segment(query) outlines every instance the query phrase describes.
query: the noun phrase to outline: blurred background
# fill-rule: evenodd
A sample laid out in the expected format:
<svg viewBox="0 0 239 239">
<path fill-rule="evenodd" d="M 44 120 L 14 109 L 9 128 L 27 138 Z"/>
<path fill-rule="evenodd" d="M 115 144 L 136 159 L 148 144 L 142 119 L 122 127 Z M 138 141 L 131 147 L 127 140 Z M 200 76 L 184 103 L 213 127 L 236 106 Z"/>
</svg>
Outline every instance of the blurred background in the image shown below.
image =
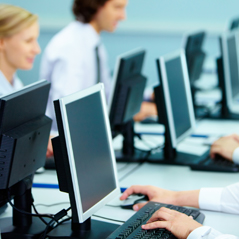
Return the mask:
<svg viewBox="0 0 239 239">
<path fill-rule="evenodd" d="M 162 55 L 176 50 L 182 47 L 184 35 L 189 32 L 204 30 L 208 33 L 203 47 L 208 56 L 204 66 L 206 70 L 215 70 L 215 59 L 219 54 L 218 36 L 230 27 L 231 20 L 239 16 L 239 9 L 238 0 L 129 0 L 127 10 L 127 19 L 119 24 L 117 31 L 113 34 L 105 33 L 102 34 L 102 39 L 108 52 L 110 69 L 113 71 L 117 55 L 139 47 L 147 50 L 147 53 L 144 68 L 144 73 L 148 78 L 148 86 L 152 86 L 157 83 L 157 75 L 155 59 Z M 43 52 L 50 39 L 73 19 L 71 8 L 73 0 L 43 0 L 39 1 L 25 0 L 5 0 L 4 3 L 20 6 L 38 15 L 40 22 L 40 31 L 39 44 Z M 33 82 L 39 79 L 39 69 L 41 54 L 35 60 L 34 68 L 30 71 L 19 71 L 18 75 L 25 85 Z"/>
</svg>

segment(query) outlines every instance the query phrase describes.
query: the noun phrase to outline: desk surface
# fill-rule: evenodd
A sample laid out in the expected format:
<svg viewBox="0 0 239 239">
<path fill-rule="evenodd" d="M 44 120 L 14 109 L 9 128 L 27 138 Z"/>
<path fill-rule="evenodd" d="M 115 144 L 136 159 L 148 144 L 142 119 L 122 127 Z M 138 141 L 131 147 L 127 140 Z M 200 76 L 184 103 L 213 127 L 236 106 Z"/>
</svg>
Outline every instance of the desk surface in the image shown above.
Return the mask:
<svg viewBox="0 0 239 239">
<path fill-rule="evenodd" d="M 128 187 L 134 184 L 147 185 L 154 185 L 163 188 L 174 190 L 186 190 L 197 189 L 203 187 L 223 187 L 238 182 L 239 178 L 239 173 L 216 173 L 191 171 L 189 167 L 185 166 L 170 166 L 145 163 L 141 165 L 137 164 L 130 164 L 118 163 L 117 165 L 119 182 L 121 187 Z M 69 207 L 69 202 L 68 195 L 59 191 L 58 189 L 33 188 L 33 195 L 39 212 L 56 213 L 61 209 Z M 238 225 L 239 219 L 238 215 L 229 214 L 207 211 L 202 212 L 207 216 L 203 225 L 208 225 L 213 227 L 224 233 L 239 235 L 239 230 Z M 232 121 L 216 122 L 208 121 L 199 122 L 196 130 L 201 133 L 215 134 L 215 131 L 220 134 L 229 133 L 239 131 L 239 123 Z M 124 221 L 135 213 L 131 210 L 124 210 L 119 207 L 111 207 L 107 205 L 98 211 L 96 215 L 114 219 Z M 57 179 L 55 171 L 47 171 L 39 175 L 35 175 L 34 182 L 39 183 L 44 183 L 57 184 Z M 188 138 L 182 145 L 186 145 L 188 147 L 191 143 L 191 148 L 196 147 L 199 151 L 204 149 L 198 144 L 201 144 Z M 1 216 L 11 216 L 11 207 Z M 55 204 L 57 203 L 62 203 L 62 204 L 49 207 L 40 204 Z M 118 205 L 120 202 L 118 198 L 109 204 Z M 154 127 L 155 131 L 162 130 L 162 127 Z M 159 144 L 159 141 L 155 138 L 150 138 L 158 141 L 154 144 Z M 217 132 L 219 128 L 221 132 Z"/>
</svg>

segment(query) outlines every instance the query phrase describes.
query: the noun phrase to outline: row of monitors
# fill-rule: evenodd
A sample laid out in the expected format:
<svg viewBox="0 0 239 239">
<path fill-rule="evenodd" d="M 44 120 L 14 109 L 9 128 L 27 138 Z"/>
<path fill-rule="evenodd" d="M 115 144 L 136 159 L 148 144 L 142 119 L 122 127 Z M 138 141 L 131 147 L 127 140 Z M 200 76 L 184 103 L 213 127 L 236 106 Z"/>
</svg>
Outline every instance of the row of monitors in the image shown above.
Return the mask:
<svg viewBox="0 0 239 239">
<path fill-rule="evenodd" d="M 69 193 L 72 210 L 72 224 L 84 223 L 100 208 L 120 193 L 117 177 L 114 152 L 112 146 L 111 137 L 112 125 L 129 121 L 139 108 L 141 102 L 146 79 L 141 73 L 145 51 L 136 51 L 119 58 L 113 93 L 110 102 L 109 113 L 107 109 L 104 94 L 103 85 L 99 84 L 87 90 L 66 97 L 55 102 L 55 108 L 59 133 L 59 136 L 53 139 L 53 145 L 60 190 Z M 0 130 L 1 136 L 0 161 L 1 167 L 0 188 L 3 194 L 13 186 L 21 184 L 23 180 L 33 174 L 37 168 L 44 165 L 46 147 L 50 128 L 51 120 L 45 116 L 45 109 L 50 85 L 46 81 L 41 81 L 12 94 L 2 97 L 0 103 Z M 192 101 L 186 60 L 184 51 L 179 51 L 159 58 L 157 62 L 160 83 L 159 90 L 155 92 L 159 114 L 159 121 L 167 126 L 171 145 L 174 150 L 178 143 L 193 131 L 195 123 L 194 111 Z M 228 73 L 225 67 L 234 68 L 226 62 L 234 52 L 229 48 L 235 46 L 235 42 L 230 40 L 239 37 L 237 32 L 222 38 L 222 48 L 227 47 L 223 52 L 225 79 L 228 80 Z M 25 226 L 21 220 L 17 220 L 16 226 Z M 3 234 L 5 224 L 3 219 L 0 223 Z M 70 234 L 73 227 L 70 226 L 66 231 Z M 123 102 L 123 108 L 118 106 L 117 102 Z M 120 116 L 117 116 L 117 112 L 127 112 Z M 42 227 L 38 227 L 38 231 L 33 233 L 38 234 Z M 18 206 L 26 203 L 17 202 Z M 137 87 L 137 78 L 140 83 Z M 32 188 L 30 183 L 27 189 Z M 231 84 L 237 83 L 231 80 Z"/>
</svg>

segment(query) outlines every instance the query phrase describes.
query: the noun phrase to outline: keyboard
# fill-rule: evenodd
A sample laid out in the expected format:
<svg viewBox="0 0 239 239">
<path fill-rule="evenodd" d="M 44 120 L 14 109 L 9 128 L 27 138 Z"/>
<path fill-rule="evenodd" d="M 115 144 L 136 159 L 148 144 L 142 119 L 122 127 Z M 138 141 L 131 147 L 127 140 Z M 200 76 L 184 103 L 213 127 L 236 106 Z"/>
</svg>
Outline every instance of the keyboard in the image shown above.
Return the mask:
<svg viewBox="0 0 239 239">
<path fill-rule="evenodd" d="M 209 155 L 208 157 L 197 164 L 193 165 L 190 165 L 191 169 L 194 170 L 205 171 L 224 172 L 239 172 L 239 165 L 227 160 L 220 156 L 216 156 L 218 157 L 215 159 L 211 159 Z"/>
<path fill-rule="evenodd" d="M 137 212 L 128 220 L 111 234 L 111 235 L 106 238 L 109 239 L 147 239 L 175 239 L 176 237 L 170 232 L 165 229 L 161 229 L 143 230 L 140 225 L 146 224 L 146 222 L 150 219 L 154 212 L 155 212 L 162 207 L 166 207 L 180 212 L 184 213 L 189 216 L 192 216 L 194 220 L 198 221 L 199 223 L 203 223 L 205 216 L 197 210 L 195 209 L 190 209 L 183 207 L 166 204 L 158 203 L 150 201 L 142 208 Z"/>
</svg>

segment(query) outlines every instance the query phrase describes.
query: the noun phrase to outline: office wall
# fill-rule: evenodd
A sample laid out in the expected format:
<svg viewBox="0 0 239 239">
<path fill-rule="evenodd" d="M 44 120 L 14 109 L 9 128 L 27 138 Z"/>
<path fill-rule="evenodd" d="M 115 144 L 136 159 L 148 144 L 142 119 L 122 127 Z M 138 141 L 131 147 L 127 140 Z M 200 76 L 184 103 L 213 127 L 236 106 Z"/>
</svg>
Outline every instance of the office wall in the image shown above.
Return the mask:
<svg viewBox="0 0 239 239">
<path fill-rule="evenodd" d="M 108 51 L 110 68 L 113 70 L 117 54 L 139 47 L 145 48 L 147 52 L 146 60 L 144 68 L 144 74 L 148 76 L 149 80 L 148 84 L 151 85 L 157 82 L 157 74 L 155 64 L 155 59 L 161 55 L 175 50 L 181 47 L 182 43 L 183 34 L 189 31 L 206 30 L 208 34 L 204 47 L 209 56 L 209 68 L 213 63 L 213 59 L 219 54 L 218 41 L 218 35 L 228 27 L 231 18 L 239 15 L 238 0 L 157 0 L 129 0 L 127 11 L 127 20 L 121 23 L 118 29 L 114 34 L 102 33 L 102 39 Z M 25 0 L 5 0 L 4 2 L 21 6 L 39 15 L 40 19 L 41 33 L 39 39 L 39 43 L 43 51 L 52 36 L 72 20 L 71 10 L 72 0 L 43 0 L 39 1 Z M 19 76 L 26 85 L 38 79 L 41 54 L 36 59 L 34 67 L 31 71 L 20 71 Z"/>
</svg>

